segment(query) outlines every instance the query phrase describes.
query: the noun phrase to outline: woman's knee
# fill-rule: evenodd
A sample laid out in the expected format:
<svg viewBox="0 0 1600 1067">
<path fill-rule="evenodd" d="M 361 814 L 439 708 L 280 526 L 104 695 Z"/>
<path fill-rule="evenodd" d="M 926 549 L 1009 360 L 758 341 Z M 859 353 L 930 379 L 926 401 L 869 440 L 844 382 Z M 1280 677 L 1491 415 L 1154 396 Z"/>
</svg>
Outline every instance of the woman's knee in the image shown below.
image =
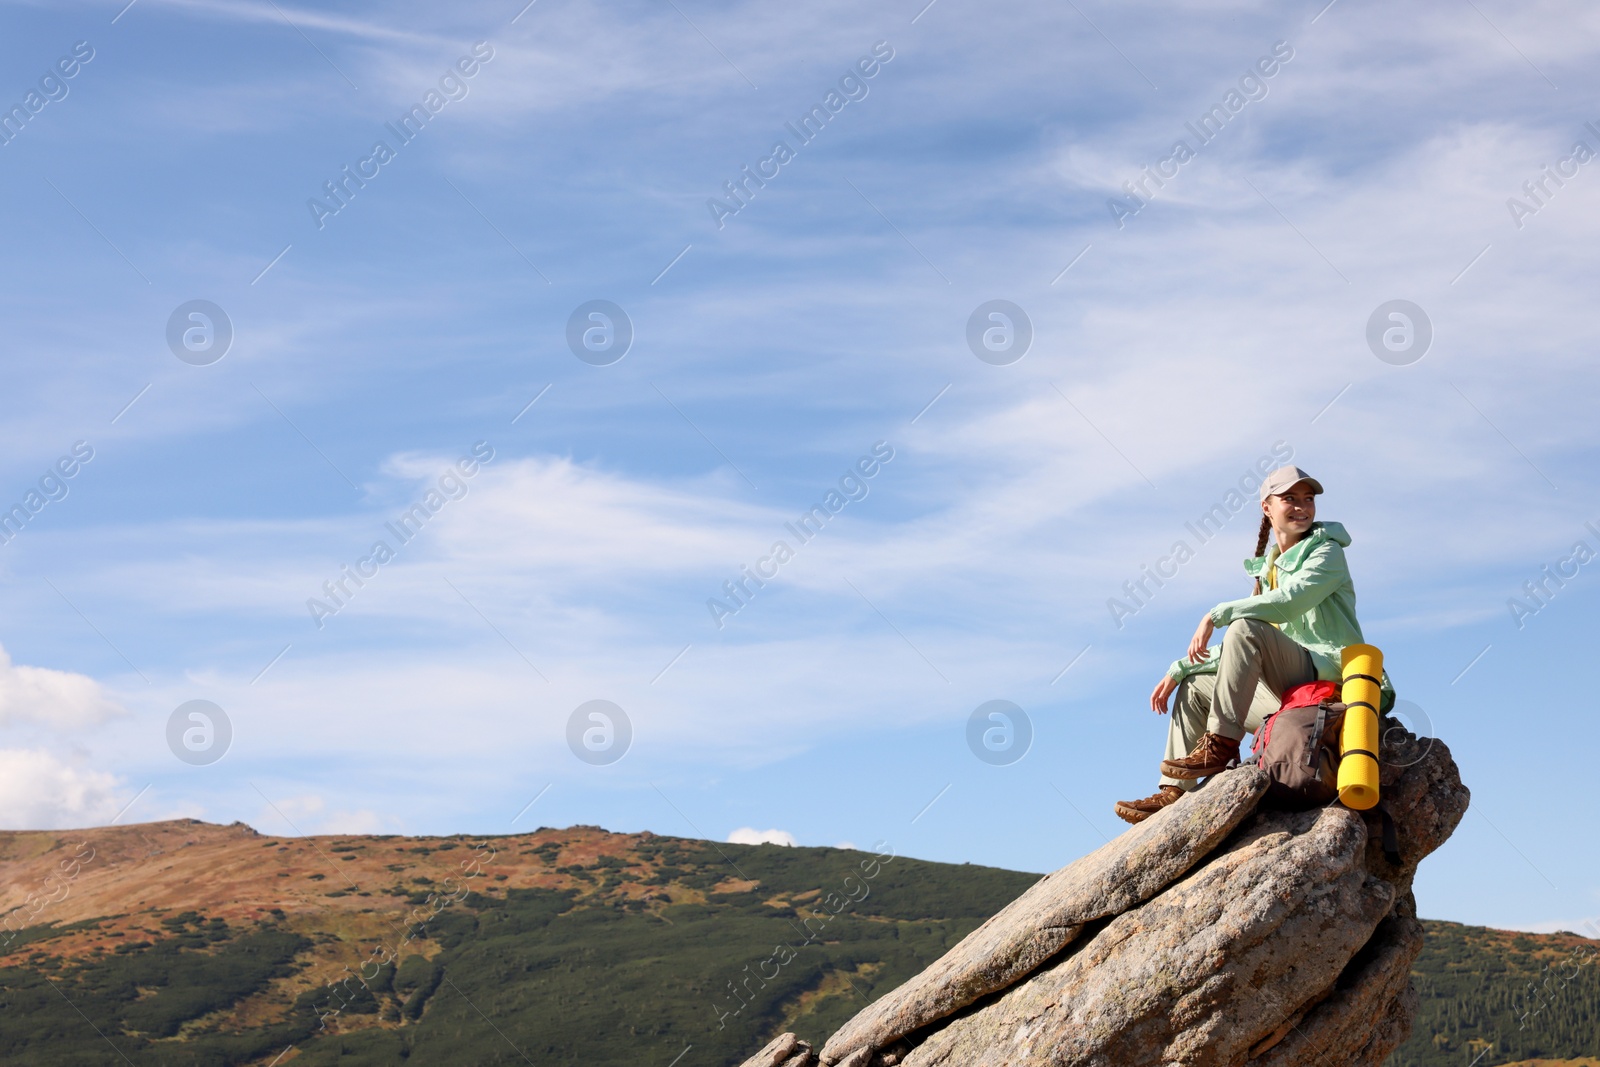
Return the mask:
<svg viewBox="0 0 1600 1067">
<path fill-rule="evenodd" d="M 1260 619 L 1244 618 L 1230 623 L 1224 635 L 1223 646 L 1259 645 L 1259 636 L 1272 625 Z"/>
</svg>

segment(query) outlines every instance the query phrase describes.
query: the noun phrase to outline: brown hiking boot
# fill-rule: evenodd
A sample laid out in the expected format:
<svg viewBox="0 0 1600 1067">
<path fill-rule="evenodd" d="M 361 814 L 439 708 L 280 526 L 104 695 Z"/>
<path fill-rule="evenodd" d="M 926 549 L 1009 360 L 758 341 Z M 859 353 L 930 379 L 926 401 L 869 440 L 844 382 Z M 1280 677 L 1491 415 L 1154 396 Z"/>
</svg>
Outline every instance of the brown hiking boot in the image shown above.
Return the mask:
<svg viewBox="0 0 1600 1067">
<path fill-rule="evenodd" d="M 1138 823 L 1181 798 L 1184 791 L 1178 786 L 1162 785 L 1156 793 L 1149 797 L 1138 800 L 1117 802 L 1114 808 L 1115 813 L 1126 822 Z"/>
<path fill-rule="evenodd" d="M 1207 732 L 1189 756 L 1176 760 L 1164 760 L 1161 765 L 1161 773 L 1166 776 L 1183 780 L 1200 779 L 1220 773 L 1229 763 L 1238 759 L 1240 751 L 1240 742 Z"/>
</svg>

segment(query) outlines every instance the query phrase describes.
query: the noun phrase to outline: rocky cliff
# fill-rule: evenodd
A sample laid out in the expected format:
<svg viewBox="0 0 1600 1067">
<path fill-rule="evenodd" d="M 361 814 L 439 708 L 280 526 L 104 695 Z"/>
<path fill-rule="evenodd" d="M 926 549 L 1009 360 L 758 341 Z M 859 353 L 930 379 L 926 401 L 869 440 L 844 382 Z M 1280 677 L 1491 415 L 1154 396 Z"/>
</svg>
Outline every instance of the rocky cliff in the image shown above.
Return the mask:
<svg viewBox="0 0 1600 1067">
<path fill-rule="evenodd" d="M 1446 840 L 1465 813 L 1469 797 L 1446 746 L 1395 727 L 1383 737 L 1382 803 L 1397 828 L 1398 863 L 1384 854 L 1382 816 L 1334 806 L 1300 813 L 1264 809 L 1265 774 L 1250 765 L 1226 772 L 1103 847 L 1043 879 L 920 974 L 866 1008 L 817 1049 L 793 1034 L 781 1034 L 744 1067 L 988 1067 L 1182 1065 L 1213 1067 L 1301 1067 L 1319 1063 L 1377 1067 L 1409 1033 L 1416 1002 L 1409 971 L 1423 944 L 1410 886 L 1419 862 Z"/>
</svg>

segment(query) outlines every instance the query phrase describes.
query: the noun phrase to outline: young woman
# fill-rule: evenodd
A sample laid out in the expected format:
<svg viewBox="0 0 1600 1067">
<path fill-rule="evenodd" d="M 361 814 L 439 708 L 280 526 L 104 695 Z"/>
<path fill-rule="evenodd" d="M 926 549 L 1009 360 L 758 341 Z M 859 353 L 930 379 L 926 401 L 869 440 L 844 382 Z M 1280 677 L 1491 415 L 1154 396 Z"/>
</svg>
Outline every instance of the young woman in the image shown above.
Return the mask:
<svg viewBox="0 0 1600 1067">
<path fill-rule="evenodd" d="M 1151 693 L 1150 707 L 1159 714 L 1167 713 L 1169 698 L 1176 694 L 1158 792 L 1147 798 L 1116 803 L 1115 812 L 1126 821 L 1136 824 L 1178 799 L 1200 779 L 1217 773 L 1238 757 L 1243 735 L 1255 732 L 1280 705 L 1284 692 L 1307 681 L 1340 679 L 1342 647 L 1364 641 L 1356 613 L 1356 595 L 1343 551 L 1351 540 L 1341 523 L 1316 521 L 1316 496 L 1324 492 L 1320 483 L 1298 467 L 1288 466 L 1269 473 L 1260 489 L 1262 520 L 1255 554 L 1244 566 L 1256 581 L 1253 595 L 1216 606 L 1203 617 L 1189 645 L 1187 657 L 1176 661 Z M 1207 647 L 1216 626 L 1226 628 L 1220 650 Z M 1394 701 L 1386 676 L 1382 703 L 1385 709 Z"/>
</svg>

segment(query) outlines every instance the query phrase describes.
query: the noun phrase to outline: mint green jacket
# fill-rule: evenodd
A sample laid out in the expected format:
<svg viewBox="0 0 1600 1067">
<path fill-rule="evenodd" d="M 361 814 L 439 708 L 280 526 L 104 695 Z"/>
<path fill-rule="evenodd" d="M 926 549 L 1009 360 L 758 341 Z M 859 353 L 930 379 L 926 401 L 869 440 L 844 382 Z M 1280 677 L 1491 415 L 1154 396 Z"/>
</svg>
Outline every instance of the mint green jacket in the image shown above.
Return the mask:
<svg viewBox="0 0 1600 1067">
<path fill-rule="evenodd" d="M 1278 625 L 1283 633 L 1310 651 L 1320 680 L 1340 680 L 1342 648 L 1365 641 L 1356 613 L 1356 595 L 1344 551 L 1352 539 L 1341 523 L 1317 521 L 1304 538 L 1282 554 L 1274 541 L 1264 556 L 1244 559 L 1244 567 L 1251 576 L 1262 579 L 1263 593 L 1216 605 L 1209 614 L 1214 625 L 1220 628 L 1240 619 L 1257 619 Z M 1221 649 L 1214 645 L 1207 660 L 1191 664 L 1186 657 L 1174 663 L 1167 676 L 1178 681 L 1194 674 L 1216 672 Z M 1385 671 L 1382 705 L 1386 708 L 1394 701 L 1393 691 Z M 1269 590 L 1265 575 L 1274 563 L 1277 567 L 1277 588 Z"/>
</svg>

